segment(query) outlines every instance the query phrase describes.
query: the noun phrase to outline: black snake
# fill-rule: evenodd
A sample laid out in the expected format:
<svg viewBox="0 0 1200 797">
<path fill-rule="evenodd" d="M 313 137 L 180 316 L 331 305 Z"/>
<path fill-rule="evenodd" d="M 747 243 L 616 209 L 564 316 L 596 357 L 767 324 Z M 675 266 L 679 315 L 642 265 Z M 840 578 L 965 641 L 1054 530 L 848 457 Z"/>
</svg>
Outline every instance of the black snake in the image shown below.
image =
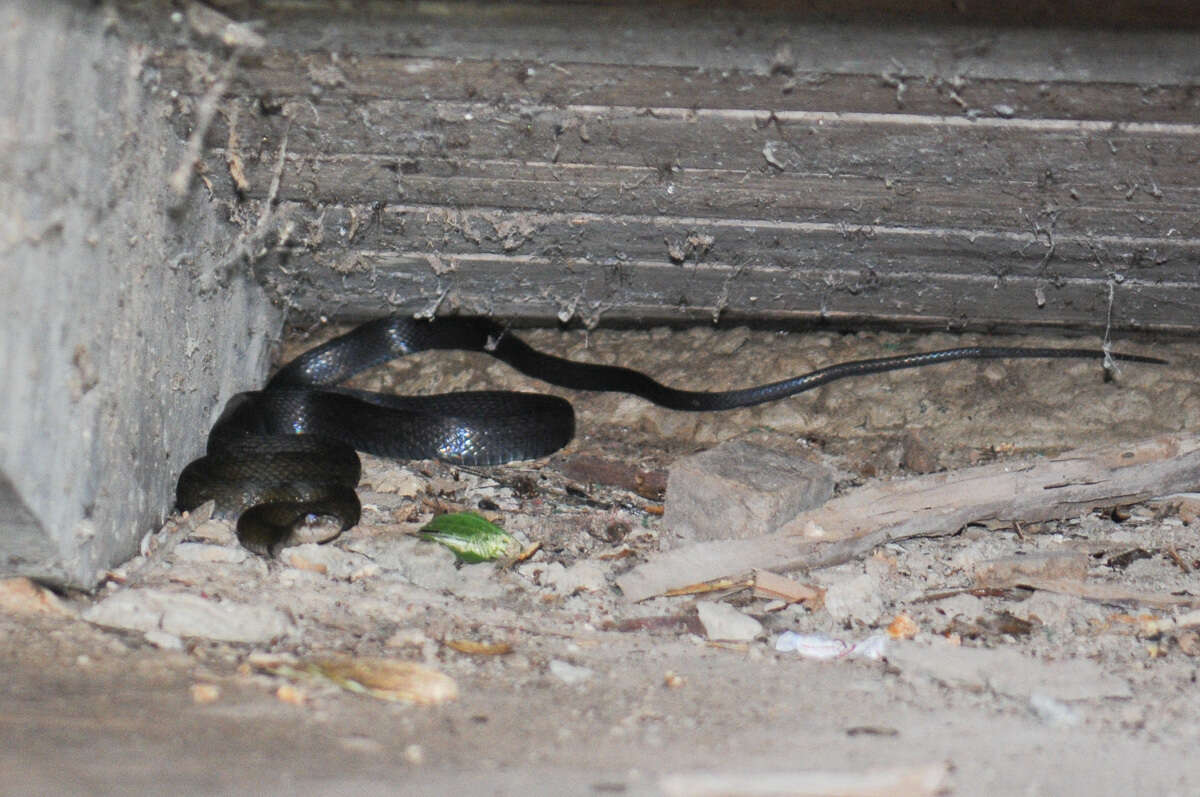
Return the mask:
<svg viewBox="0 0 1200 797">
<path fill-rule="evenodd" d="M 338 386 L 354 374 L 402 355 L 433 349 L 460 349 L 486 352 L 523 373 L 568 389 L 627 392 L 676 411 L 715 411 L 755 405 L 787 397 L 847 377 L 969 359 L 1034 358 L 1096 358 L 1162 364 L 1159 358 L 1074 348 L 965 347 L 836 364 L 770 384 L 722 392 L 677 390 L 632 369 L 572 361 L 536 351 L 494 321 L 453 317 L 428 321 L 390 317 L 369 322 L 305 353 L 282 367 L 261 391 L 241 393 L 231 399 L 209 435 L 206 455 L 185 467 L 177 486 L 177 505 L 188 511 L 213 498 L 218 515 L 238 516 L 238 537 L 249 549 L 272 555 L 307 524 L 336 523 L 343 530 L 357 523 L 361 510 L 355 490 L 361 472 L 356 450 L 399 459 L 436 459 L 468 465 L 490 465 L 545 456 L 565 446 L 574 435 L 574 412 L 568 401 L 555 396 L 509 391 L 475 391 L 416 397 L 365 392 Z"/>
</svg>

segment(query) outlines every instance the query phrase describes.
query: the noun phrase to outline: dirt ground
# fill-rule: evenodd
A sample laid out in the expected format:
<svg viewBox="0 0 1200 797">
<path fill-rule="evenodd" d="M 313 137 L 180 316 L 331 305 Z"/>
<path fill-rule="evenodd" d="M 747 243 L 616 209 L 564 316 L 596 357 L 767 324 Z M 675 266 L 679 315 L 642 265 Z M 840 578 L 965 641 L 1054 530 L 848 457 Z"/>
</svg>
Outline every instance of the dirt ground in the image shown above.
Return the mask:
<svg viewBox="0 0 1200 797">
<path fill-rule="evenodd" d="M 1141 341 L 1116 348 L 1167 357 L 1170 367 L 1126 365 L 1107 383 L 1097 362 L 1028 361 L 960 363 L 844 381 L 770 406 L 696 416 L 663 411 L 628 396 L 566 393 L 579 413 L 575 443 L 548 461 L 485 469 L 365 459 L 363 522 L 329 545 L 296 547 L 271 562 L 240 549 L 224 523 L 174 520 L 92 595 L 46 596 L 8 583 L 0 616 L 0 793 L 39 793 L 670 794 L 774 794 L 1195 794 L 1200 788 L 1200 637 L 1185 623 L 1171 631 L 1151 625 L 1190 609 L 1107 603 L 1029 589 L 968 590 L 974 567 L 1020 554 L 1084 555 L 1087 581 L 1119 585 L 1180 603 L 1200 596 L 1200 525 L 1187 498 L 1098 511 L 1029 528 L 970 527 L 955 536 L 890 544 L 850 563 L 792 577 L 827 591 L 824 605 L 782 604 L 744 591 L 704 596 L 762 624 L 752 640 L 714 641 L 693 596 L 628 602 L 613 579 L 666 544 L 660 492 L 668 465 L 678 458 L 738 437 L 837 463 L 841 492 L 875 479 L 1200 428 L 1200 344 Z M 1062 345 L 1033 337 L 699 331 L 524 332 L 526 340 L 550 352 L 640 368 L 678 386 L 713 390 L 768 381 L 842 360 L 969 344 Z M 425 354 L 362 380 L 367 387 L 403 391 L 517 387 L 546 390 L 484 355 Z M 479 510 L 538 551 L 524 563 L 457 566 L 449 551 L 412 536 L 436 511 Z M 427 666 L 413 702 L 351 691 L 336 681 L 337 667 L 395 668 L 397 660 Z M 785 630 L 857 642 L 883 634 L 884 658 L 819 660 L 774 648 Z M 887 637 L 899 614 L 912 619 L 913 639 Z"/>
</svg>

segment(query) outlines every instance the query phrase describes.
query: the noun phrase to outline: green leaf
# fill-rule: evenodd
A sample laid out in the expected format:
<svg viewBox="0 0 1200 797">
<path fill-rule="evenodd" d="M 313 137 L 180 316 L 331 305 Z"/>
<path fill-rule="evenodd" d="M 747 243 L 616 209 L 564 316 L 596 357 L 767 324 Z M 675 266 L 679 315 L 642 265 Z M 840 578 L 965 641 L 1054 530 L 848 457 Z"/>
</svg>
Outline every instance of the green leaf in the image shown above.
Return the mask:
<svg viewBox="0 0 1200 797">
<path fill-rule="evenodd" d="M 515 555 L 521 550 L 518 541 L 502 529 L 475 513 L 464 512 L 439 515 L 433 519 L 420 530 L 420 537 L 424 540 L 440 543 L 450 549 L 462 561 L 473 564 Z"/>
</svg>

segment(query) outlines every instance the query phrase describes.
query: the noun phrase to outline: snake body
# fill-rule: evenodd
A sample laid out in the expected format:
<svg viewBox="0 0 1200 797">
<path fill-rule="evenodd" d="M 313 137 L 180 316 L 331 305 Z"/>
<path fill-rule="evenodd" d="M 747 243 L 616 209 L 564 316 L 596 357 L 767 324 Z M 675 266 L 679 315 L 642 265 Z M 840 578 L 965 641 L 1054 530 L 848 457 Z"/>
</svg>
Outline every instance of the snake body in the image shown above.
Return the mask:
<svg viewBox="0 0 1200 797">
<path fill-rule="evenodd" d="M 435 459 L 467 465 L 491 465 L 546 456 L 566 445 L 574 435 L 574 413 L 570 403 L 559 397 L 524 392 L 480 391 L 423 396 L 401 396 L 341 388 L 340 383 L 357 373 L 400 356 L 426 350 L 451 349 L 484 351 L 527 375 L 570 389 L 624 392 L 678 411 L 718 411 L 770 402 L 849 377 L 968 359 L 1052 358 L 1097 358 L 1162 364 L 1162 359 L 1076 348 L 965 347 L 841 363 L 770 384 L 721 392 L 679 390 L 663 385 L 646 374 L 623 367 L 576 362 L 537 351 L 492 320 L 473 318 L 422 320 L 390 316 L 367 323 L 304 353 L 282 367 L 262 390 L 235 394 L 210 432 L 206 455 L 185 467 L 177 486 L 177 505 L 188 511 L 211 499 L 219 515 L 238 517 L 238 537 L 248 548 L 269 555 L 297 537 L 306 525 L 335 526 L 330 535 L 358 523 L 361 510 L 355 490 L 361 472 L 357 451 L 401 459 Z"/>
</svg>

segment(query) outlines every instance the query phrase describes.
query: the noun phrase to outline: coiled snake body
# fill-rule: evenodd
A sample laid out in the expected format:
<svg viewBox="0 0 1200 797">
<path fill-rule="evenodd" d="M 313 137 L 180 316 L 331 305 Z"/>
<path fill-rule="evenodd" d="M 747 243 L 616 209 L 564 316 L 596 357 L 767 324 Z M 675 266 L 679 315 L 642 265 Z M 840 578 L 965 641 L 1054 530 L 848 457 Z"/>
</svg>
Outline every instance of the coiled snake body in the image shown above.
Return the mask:
<svg viewBox="0 0 1200 797">
<path fill-rule="evenodd" d="M 372 321 L 303 354 L 281 368 L 262 390 L 234 395 L 210 433 L 206 455 L 185 467 L 177 486 L 177 505 L 185 511 L 215 499 L 217 514 L 238 517 L 237 532 L 244 546 L 261 553 L 273 554 L 306 524 L 331 520 L 343 530 L 358 523 L 361 510 L 355 490 L 361 472 L 357 451 L 401 459 L 436 459 L 468 465 L 490 465 L 545 456 L 565 446 L 574 435 L 574 412 L 567 400 L 549 395 L 503 391 L 475 391 L 417 397 L 382 394 L 339 387 L 351 375 L 403 355 L 436 348 L 484 351 L 528 375 L 565 388 L 631 393 L 666 408 L 683 411 L 717 411 L 766 403 L 848 377 L 967 359 L 1034 358 L 1098 358 L 1162 364 L 1157 358 L 1086 349 L 967 347 L 836 364 L 771 384 L 721 392 L 676 390 L 628 368 L 575 362 L 539 352 L 496 323 L 483 319 L 450 318 L 427 321 L 391 317 Z"/>
</svg>

